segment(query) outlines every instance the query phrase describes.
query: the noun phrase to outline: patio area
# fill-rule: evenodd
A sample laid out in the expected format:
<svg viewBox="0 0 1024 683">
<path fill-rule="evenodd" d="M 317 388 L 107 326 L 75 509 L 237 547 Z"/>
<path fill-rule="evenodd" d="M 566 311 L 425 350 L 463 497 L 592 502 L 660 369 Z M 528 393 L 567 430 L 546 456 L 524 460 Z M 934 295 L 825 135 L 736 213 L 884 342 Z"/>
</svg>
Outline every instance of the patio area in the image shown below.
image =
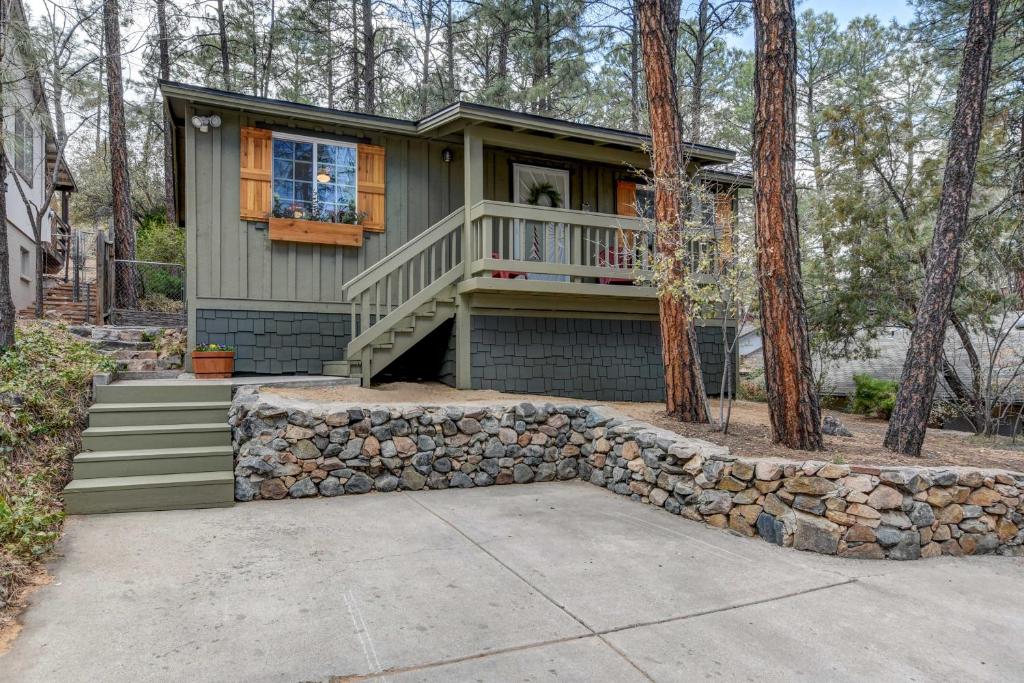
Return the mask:
<svg viewBox="0 0 1024 683">
<path fill-rule="evenodd" d="M 798 553 L 677 519 L 580 481 L 531 485 L 258 502 L 222 509 L 104 515 L 70 519 L 51 572 L 54 581 L 33 595 L 22 632 L 0 663 L 4 681 L 204 681 L 493 680 L 668 681 L 709 677 L 769 680 L 959 679 L 1004 680 L 1016 677 L 1024 663 L 1016 636 L 1024 627 L 1024 559 L 999 557 L 878 563 Z"/>
</svg>

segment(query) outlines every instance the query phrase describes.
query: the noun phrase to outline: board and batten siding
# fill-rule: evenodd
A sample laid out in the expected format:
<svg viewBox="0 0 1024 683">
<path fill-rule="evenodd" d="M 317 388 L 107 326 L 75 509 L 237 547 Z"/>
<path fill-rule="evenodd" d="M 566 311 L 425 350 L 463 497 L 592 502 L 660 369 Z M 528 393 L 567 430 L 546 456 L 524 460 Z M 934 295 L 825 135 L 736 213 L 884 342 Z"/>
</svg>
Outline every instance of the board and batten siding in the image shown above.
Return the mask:
<svg viewBox="0 0 1024 683">
<path fill-rule="evenodd" d="M 440 156 L 446 144 L 403 136 L 325 127 L 321 131 L 308 127 L 290 129 L 313 137 L 319 133 L 350 138 L 386 148 L 386 227 L 382 233 L 365 232 L 363 247 L 355 248 L 270 241 L 266 223 L 240 219 L 240 127 L 251 126 L 288 130 L 284 123 L 221 110 L 222 126 L 202 133 L 186 125 L 186 219 L 189 241 L 191 298 L 197 307 L 224 308 L 229 301 L 237 309 L 248 308 L 294 310 L 293 304 L 307 304 L 302 310 L 337 310 L 344 302 L 341 285 L 462 205 L 462 149 L 451 144 L 454 160 L 446 164 Z"/>
</svg>

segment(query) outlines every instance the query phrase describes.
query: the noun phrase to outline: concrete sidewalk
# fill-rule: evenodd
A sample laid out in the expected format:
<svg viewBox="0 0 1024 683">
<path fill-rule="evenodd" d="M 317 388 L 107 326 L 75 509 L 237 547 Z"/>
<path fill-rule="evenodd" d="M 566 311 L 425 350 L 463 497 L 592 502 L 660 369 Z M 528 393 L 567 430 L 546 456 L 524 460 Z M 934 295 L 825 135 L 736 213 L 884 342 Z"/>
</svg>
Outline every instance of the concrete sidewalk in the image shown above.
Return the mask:
<svg viewBox="0 0 1024 683">
<path fill-rule="evenodd" d="M 947 558 L 907 563 L 854 561 L 793 551 L 713 530 L 578 482 L 247 503 L 232 508 L 71 518 L 51 584 L 34 595 L 19 638 L 0 662 L 0 681 L 321 681 L 332 680 L 447 681 L 471 680 L 668 681 L 713 677 L 729 680 L 1009 680 L 1024 672 L 1024 560 L 995 557 Z"/>
</svg>

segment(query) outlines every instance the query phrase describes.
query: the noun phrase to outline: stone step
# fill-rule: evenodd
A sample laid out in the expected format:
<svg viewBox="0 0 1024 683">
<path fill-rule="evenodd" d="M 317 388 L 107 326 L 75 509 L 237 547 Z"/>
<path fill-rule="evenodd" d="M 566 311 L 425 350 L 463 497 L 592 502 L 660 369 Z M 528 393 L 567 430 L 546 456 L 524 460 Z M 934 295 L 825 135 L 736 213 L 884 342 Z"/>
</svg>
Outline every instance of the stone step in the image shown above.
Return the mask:
<svg viewBox="0 0 1024 683">
<path fill-rule="evenodd" d="M 210 402 L 172 402 L 150 403 L 98 403 L 89 408 L 89 427 L 135 426 L 214 423 L 221 422 L 227 423 L 230 401 L 212 401 Z"/>
<path fill-rule="evenodd" d="M 202 508 L 232 506 L 234 502 L 233 473 L 229 470 L 221 472 L 208 472 L 82 479 L 73 480 L 64 490 L 65 509 L 70 514 L 84 514 Z"/>
<path fill-rule="evenodd" d="M 225 421 L 213 423 L 183 423 L 164 425 L 90 427 L 82 432 L 83 449 L 91 451 L 130 450 L 161 448 L 216 446 L 231 444 L 231 435 L 230 426 Z"/>
<path fill-rule="evenodd" d="M 144 449 L 132 451 L 102 451 L 81 453 L 74 458 L 73 476 L 75 480 L 84 479 L 126 477 L 207 472 L 230 472 L 233 468 L 233 447 L 228 446 L 155 449 Z"/>
</svg>

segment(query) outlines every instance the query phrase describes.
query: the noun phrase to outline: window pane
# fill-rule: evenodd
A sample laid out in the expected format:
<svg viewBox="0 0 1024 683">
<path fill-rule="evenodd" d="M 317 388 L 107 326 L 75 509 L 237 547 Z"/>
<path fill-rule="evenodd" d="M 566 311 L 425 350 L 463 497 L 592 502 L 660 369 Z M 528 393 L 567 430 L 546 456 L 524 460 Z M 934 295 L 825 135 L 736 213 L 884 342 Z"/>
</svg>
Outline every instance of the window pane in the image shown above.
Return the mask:
<svg viewBox="0 0 1024 683">
<path fill-rule="evenodd" d="M 341 167 L 354 169 L 356 158 L 356 151 L 353 147 L 346 146 L 337 148 L 338 152 L 337 164 Z"/>
<path fill-rule="evenodd" d="M 338 151 L 338 147 L 326 144 L 318 144 L 318 163 L 322 165 L 331 166 L 335 165 L 337 163 Z"/>
<path fill-rule="evenodd" d="M 339 170 L 336 177 L 334 178 L 333 182 L 340 185 L 354 187 L 356 183 L 356 179 L 354 170 Z"/>
<path fill-rule="evenodd" d="M 292 179 L 294 176 L 294 162 L 286 159 L 275 159 L 273 166 L 273 175 L 275 179 Z"/>
<path fill-rule="evenodd" d="M 310 183 L 295 181 L 295 187 L 294 196 L 297 201 L 309 202 L 312 198 L 312 184 Z"/>
<path fill-rule="evenodd" d="M 295 143 L 291 141 L 278 139 L 273 139 L 273 155 L 276 158 L 291 159 L 294 157 L 294 147 Z"/>
<path fill-rule="evenodd" d="M 294 142 L 295 154 L 295 159 L 299 161 L 306 161 L 311 162 L 313 159 L 313 143 L 309 142 Z"/>
<path fill-rule="evenodd" d="M 287 179 L 275 178 L 274 183 L 274 196 L 283 200 L 291 200 L 293 196 L 293 183 Z"/>
<path fill-rule="evenodd" d="M 294 164 L 294 179 L 312 182 L 314 176 L 312 163 L 299 161 L 295 161 Z"/>
</svg>

